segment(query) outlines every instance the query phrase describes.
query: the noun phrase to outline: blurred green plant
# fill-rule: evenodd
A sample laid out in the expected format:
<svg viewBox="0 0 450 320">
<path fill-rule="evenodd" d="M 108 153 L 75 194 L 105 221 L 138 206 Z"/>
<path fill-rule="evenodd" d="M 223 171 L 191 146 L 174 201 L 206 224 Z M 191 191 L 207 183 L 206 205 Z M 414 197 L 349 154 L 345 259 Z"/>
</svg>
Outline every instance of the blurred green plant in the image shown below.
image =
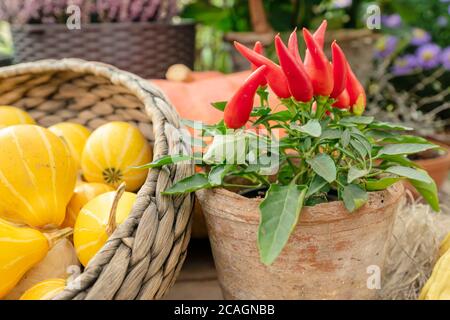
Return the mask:
<svg viewBox="0 0 450 320">
<path fill-rule="evenodd" d="M 200 25 L 197 36 L 197 46 L 199 54 L 199 60 L 196 64 L 196 70 L 208 70 L 212 69 L 227 72 L 232 68 L 230 53 L 231 47 L 223 42 L 223 36 L 228 32 L 248 32 L 252 31 L 248 0 L 190 0 L 182 2 L 185 6 L 180 16 L 184 18 L 194 19 Z M 268 21 L 273 29 L 278 32 L 290 32 L 296 27 L 306 27 L 314 30 L 324 19 L 328 20 L 329 29 L 354 28 L 360 28 L 365 26 L 365 13 L 368 5 L 378 2 L 373 0 L 263 0 L 264 6 Z M 269 57 L 273 50 L 269 49 L 268 53 Z"/>
<path fill-rule="evenodd" d="M 9 26 L 6 22 L 0 21 L 0 56 L 5 56 L 7 57 L 12 56 L 13 52 L 13 48 L 11 35 L 10 33 Z"/>
</svg>

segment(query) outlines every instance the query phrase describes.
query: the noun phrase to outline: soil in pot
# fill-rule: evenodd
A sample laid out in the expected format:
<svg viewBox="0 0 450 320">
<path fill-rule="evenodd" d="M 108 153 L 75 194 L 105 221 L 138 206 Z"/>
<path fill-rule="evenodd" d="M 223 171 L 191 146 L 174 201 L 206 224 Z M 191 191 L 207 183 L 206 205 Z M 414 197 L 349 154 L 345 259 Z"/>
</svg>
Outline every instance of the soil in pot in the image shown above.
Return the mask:
<svg viewBox="0 0 450 320">
<path fill-rule="evenodd" d="M 259 219 L 260 198 L 248 198 L 224 189 L 202 190 L 196 193 L 204 211 L 219 279 L 225 298 L 230 299 L 372 299 L 377 297 L 377 290 L 385 258 L 387 242 L 391 234 L 396 211 L 400 198 L 404 193 L 404 188 L 400 182 L 385 191 L 370 193 L 368 203 L 351 215 L 340 201 L 319 204 L 302 210 L 299 221 L 282 253 L 271 266 L 261 264 L 257 244 L 257 238 Z"/>
</svg>

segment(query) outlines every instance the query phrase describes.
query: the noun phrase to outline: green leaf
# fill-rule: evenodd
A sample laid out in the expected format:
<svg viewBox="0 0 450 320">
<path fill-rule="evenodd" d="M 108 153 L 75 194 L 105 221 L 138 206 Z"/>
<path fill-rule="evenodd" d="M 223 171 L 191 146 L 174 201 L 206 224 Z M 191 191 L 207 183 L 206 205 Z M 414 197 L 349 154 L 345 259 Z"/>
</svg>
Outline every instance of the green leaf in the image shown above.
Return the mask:
<svg viewBox="0 0 450 320">
<path fill-rule="evenodd" d="M 353 184 L 352 184 L 345 186 L 342 193 L 342 197 L 344 202 L 345 207 L 351 212 L 352 212 L 358 209 L 364 205 L 367 201 L 368 200 L 368 196 L 367 192 L 362 189 L 357 185 Z"/>
<path fill-rule="evenodd" d="M 347 128 L 343 133 L 341 139 L 341 143 L 344 148 L 347 148 L 350 142 L 351 134 L 349 130 Z"/>
<path fill-rule="evenodd" d="M 386 161 L 394 163 L 397 163 L 403 166 L 412 167 L 419 167 L 419 165 L 413 161 L 412 161 L 406 157 L 408 156 L 402 155 L 381 155 L 379 158 Z"/>
<path fill-rule="evenodd" d="M 330 140 L 340 139 L 342 135 L 342 131 L 338 129 L 328 129 L 324 130 L 321 136 L 321 140 L 329 139 Z"/>
<path fill-rule="evenodd" d="M 221 101 L 219 102 L 215 102 L 211 103 L 212 106 L 217 109 L 221 111 L 224 111 L 227 104 L 227 101 Z"/>
<path fill-rule="evenodd" d="M 440 210 L 438 191 L 435 181 L 432 180 L 431 182 L 427 183 L 421 181 L 409 179 L 409 181 L 416 189 L 422 196 L 432 208 L 434 211 L 439 212 Z"/>
<path fill-rule="evenodd" d="M 382 142 L 387 143 L 407 143 L 426 144 L 430 144 L 430 142 L 426 139 L 422 137 L 409 135 L 396 135 L 382 139 Z"/>
<path fill-rule="evenodd" d="M 222 185 L 224 177 L 231 171 L 233 171 L 236 167 L 235 165 L 231 165 L 221 164 L 223 165 L 214 166 L 211 170 L 208 175 L 208 179 L 211 185 L 214 186 L 218 186 Z"/>
<path fill-rule="evenodd" d="M 377 121 L 373 121 L 369 126 L 369 128 L 385 130 L 391 130 L 410 131 L 414 129 L 400 124 L 396 124 L 385 122 Z"/>
<path fill-rule="evenodd" d="M 328 182 L 318 175 L 315 175 L 308 189 L 308 191 L 306 195 L 307 198 L 322 190 L 328 183 Z"/>
<path fill-rule="evenodd" d="M 257 125 L 265 122 L 272 121 L 287 121 L 291 119 L 292 117 L 291 113 L 287 110 L 284 110 L 282 111 L 270 114 L 266 116 L 263 116 L 256 121 L 255 121 L 254 125 Z"/>
<path fill-rule="evenodd" d="M 378 191 L 387 189 L 390 186 L 401 180 L 401 178 L 397 177 L 383 177 L 385 178 L 377 179 L 368 179 L 366 182 L 366 190 L 369 191 Z"/>
<path fill-rule="evenodd" d="M 271 111 L 271 109 L 266 107 L 255 107 L 251 113 L 251 116 L 254 117 L 258 117 L 268 115 Z"/>
<path fill-rule="evenodd" d="M 372 149 L 372 145 L 371 144 L 365 136 L 361 133 L 352 133 L 352 138 L 355 139 L 361 143 L 368 154 L 370 154 Z"/>
<path fill-rule="evenodd" d="M 210 184 L 208 179 L 206 175 L 202 173 L 198 173 L 183 179 L 174 184 L 173 186 L 165 190 L 162 194 L 167 195 L 181 194 L 190 193 L 198 190 L 212 187 Z"/>
<path fill-rule="evenodd" d="M 350 142 L 351 146 L 358 152 L 363 159 L 367 156 L 367 151 L 365 147 L 360 141 L 353 139 L 351 139 Z"/>
<path fill-rule="evenodd" d="M 322 132 L 322 129 L 320 124 L 318 120 L 314 119 L 310 119 L 306 124 L 302 126 L 292 125 L 291 127 L 294 129 L 309 135 L 313 137 L 320 137 Z"/>
<path fill-rule="evenodd" d="M 388 168 L 384 171 L 395 174 L 402 177 L 406 177 L 406 178 L 420 181 L 425 183 L 429 183 L 433 182 L 433 180 L 428 174 L 426 171 L 420 169 L 416 169 L 408 167 L 402 166 L 395 166 Z"/>
<path fill-rule="evenodd" d="M 350 183 L 357 179 L 362 177 L 368 174 L 368 170 L 362 170 L 355 167 L 351 167 L 348 173 L 347 182 Z"/>
<path fill-rule="evenodd" d="M 304 201 L 307 188 L 292 183 L 286 186 L 272 184 L 269 189 L 264 199 L 259 206 L 261 217 L 258 233 L 258 244 L 261 261 L 266 265 L 270 265 L 277 258 L 288 241 L 289 237 L 297 223 Z"/>
<path fill-rule="evenodd" d="M 407 143 L 403 144 L 390 144 L 383 147 L 378 153 L 377 157 L 384 154 L 389 155 L 397 155 L 412 154 L 424 151 L 431 149 L 439 148 L 439 146 L 431 144 L 422 144 L 410 143 Z"/>
<path fill-rule="evenodd" d="M 141 169 L 158 168 L 167 165 L 174 164 L 180 162 L 189 160 L 193 160 L 192 156 L 186 155 L 167 155 L 152 162 L 148 164 L 142 165 L 143 166 L 131 167 L 134 169 Z"/>
<path fill-rule="evenodd" d="M 322 177 L 323 178 L 330 183 L 336 180 L 336 166 L 333 160 L 329 155 L 325 154 L 320 154 L 315 157 L 315 158 L 307 160 L 307 163 L 311 166 L 315 173 Z"/>
<path fill-rule="evenodd" d="M 374 117 L 370 116 L 349 116 L 351 117 L 346 117 L 340 120 L 341 125 L 342 124 L 346 124 L 350 123 L 355 124 L 362 124 L 367 125 L 373 122 L 374 121 Z"/>
</svg>

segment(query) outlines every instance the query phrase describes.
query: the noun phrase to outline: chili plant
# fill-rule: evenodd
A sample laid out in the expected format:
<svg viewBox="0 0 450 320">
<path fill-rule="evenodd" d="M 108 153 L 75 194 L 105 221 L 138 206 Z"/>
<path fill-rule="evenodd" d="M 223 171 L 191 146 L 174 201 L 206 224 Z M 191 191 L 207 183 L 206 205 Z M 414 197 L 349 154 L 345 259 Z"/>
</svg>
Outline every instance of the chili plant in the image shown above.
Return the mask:
<svg viewBox="0 0 450 320">
<path fill-rule="evenodd" d="M 193 159 L 206 170 L 177 182 L 162 193 L 166 195 L 174 195 L 212 188 L 227 188 L 247 196 L 264 196 L 259 208 L 261 214 L 258 237 L 258 245 L 262 263 L 271 264 L 280 254 L 297 222 L 303 206 L 311 206 L 330 201 L 342 200 L 350 214 L 363 206 L 369 200 L 369 192 L 384 190 L 402 179 L 407 179 L 421 194 L 434 210 L 439 210 L 439 202 L 436 185 L 430 176 L 409 159 L 407 155 L 439 147 L 423 138 L 405 134 L 410 128 L 401 125 L 378 121 L 370 116 L 363 116 L 366 100 L 364 89 L 354 74 L 338 44 L 334 42 L 332 46 L 332 64 L 323 52 L 323 42 L 326 26 L 326 20 L 313 36 L 307 29 L 302 30 L 307 49 L 303 61 L 298 51 L 296 31 L 292 33 L 287 47 L 277 35 L 275 43 L 280 65 L 268 59 L 258 52 L 236 43 L 236 48 L 257 68 L 228 102 L 213 103 L 214 107 L 224 111 L 224 120 L 215 125 L 202 125 L 202 135 L 212 140 L 204 154 L 189 156 L 167 156 L 148 164 L 144 168 L 153 168 Z M 269 89 L 278 96 L 280 103 L 276 106 L 269 106 Z M 258 103 L 254 108 L 254 97 Z"/>
</svg>

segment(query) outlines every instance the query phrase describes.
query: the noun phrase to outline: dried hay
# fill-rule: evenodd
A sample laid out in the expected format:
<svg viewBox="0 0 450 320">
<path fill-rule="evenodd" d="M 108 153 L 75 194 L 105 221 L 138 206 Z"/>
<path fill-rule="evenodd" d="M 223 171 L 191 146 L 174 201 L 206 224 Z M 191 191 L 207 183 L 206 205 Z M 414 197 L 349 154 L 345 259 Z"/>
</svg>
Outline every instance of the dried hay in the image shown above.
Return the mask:
<svg viewBox="0 0 450 320">
<path fill-rule="evenodd" d="M 434 213 L 429 206 L 422 203 L 418 200 L 414 200 L 410 192 L 403 200 L 399 208 L 396 221 L 394 227 L 392 238 L 388 245 L 388 253 L 383 276 L 382 287 L 380 294 L 381 298 L 387 300 L 413 300 L 418 298 L 421 289 L 431 274 L 433 268 L 438 256 L 439 245 L 446 234 L 450 233 L 450 183 L 447 183 L 441 195 L 441 213 Z"/>
</svg>

